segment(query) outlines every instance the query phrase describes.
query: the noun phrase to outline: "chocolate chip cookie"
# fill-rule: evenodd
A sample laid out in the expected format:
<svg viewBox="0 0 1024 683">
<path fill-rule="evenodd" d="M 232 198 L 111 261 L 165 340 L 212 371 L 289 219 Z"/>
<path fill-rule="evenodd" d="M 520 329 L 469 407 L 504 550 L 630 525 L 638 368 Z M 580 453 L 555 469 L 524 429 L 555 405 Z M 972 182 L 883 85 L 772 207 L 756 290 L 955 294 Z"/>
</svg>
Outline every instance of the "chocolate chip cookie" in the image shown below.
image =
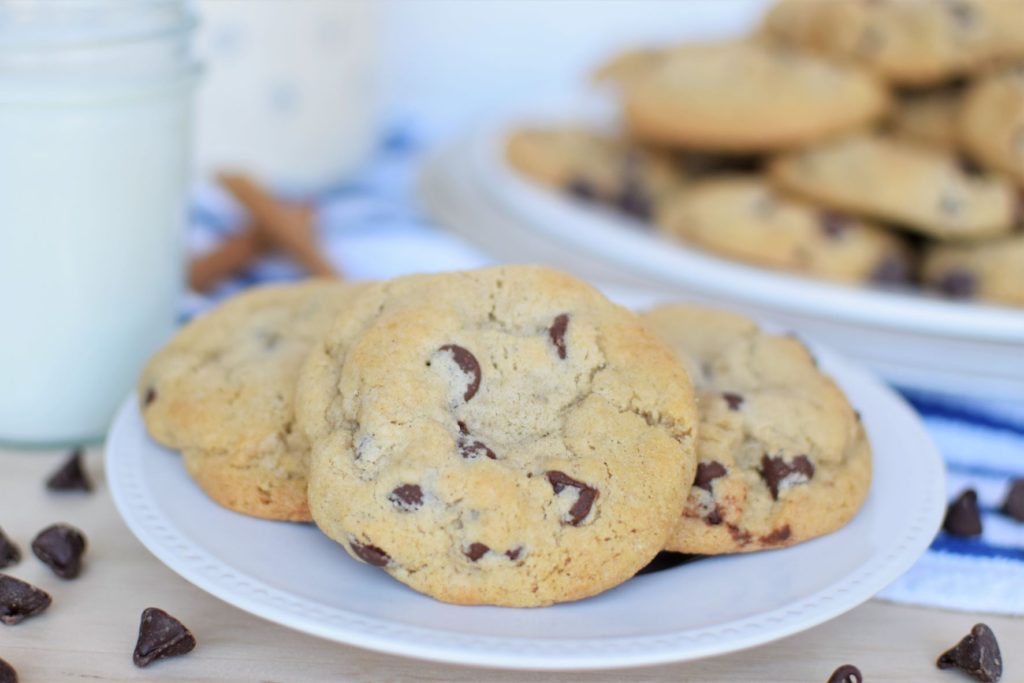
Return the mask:
<svg viewBox="0 0 1024 683">
<path fill-rule="evenodd" d="M 723 177 L 694 183 L 676 197 L 659 216 L 659 227 L 665 234 L 729 258 L 806 275 L 847 282 L 892 282 L 904 280 L 910 271 L 908 252 L 902 239 L 892 232 L 835 211 L 820 209 L 804 202 L 780 195 L 758 175 L 728 175 Z"/>
<path fill-rule="evenodd" d="M 960 122 L 960 132 L 967 150 L 978 161 L 986 167 L 1008 174 L 1020 185 L 1024 185 L 1024 62 L 1013 67 L 996 72 L 981 80 L 970 89 L 966 97 Z"/>
<path fill-rule="evenodd" d="M 311 510 L 319 527 L 358 560 L 380 568 L 418 591 L 451 603 L 538 606 L 590 597 L 629 579 L 659 552 L 680 516 L 694 475 L 696 407 L 688 377 L 667 347 L 648 332 L 635 314 L 612 304 L 584 282 L 545 268 L 513 266 L 394 280 L 376 287 L 314 348 L 301 373 L 297 414 L 313 445 L 309 494 Z"/>
<path fill-rule="evenodd" d="M 1019 28 L 1024 20 L 1019 2 L 1002 0 L 902 0 L 895 2 L 857 2 L 826 0 L 784 0 L 773 7 L 765 19 L 762 33 L 769 39 L 822 54 L 833 59 L 864 65 L 892 83 L 917 86 L 935 84 L 976 70 L 993 60 L 1021 55 L 1024 48 L 1024 36 Z"/>
<path fill-rule="evenodd" d="M 1016 235 L 1008 238 L 964 245 L 933 245 L 926 249 L 922 267 L 922 279 L 925 286 L 947 297 L 961 299 L 974 299 L 1024 307 L 1024 235 Z"/>
<path fill-rule="evenodd" d="M 348 307 L 364 286 L 321 281 L 294 285 L 270 286 L 249 290 L 185 326 L 147 365 L 138 384 L 140 407 L 150 435 L 165 446 L 181 450 L 187 471 L 214 501 L 232 510 L 264 518 L 298 521 L 310 521 L 306 495 L 308 441 L 294 426 L 294 391 L 299 368 L 312 343 L 324 333 L 337 315 Z"/>
<path fill-rule="evenodd" d="M 623 92 L 625 125 L 630 135 L 645 143 L 713 152 L 748 153 L 770 151 L 809 143 L 871 123 L 885 112 L 890 102 L 886 90 L 874 77 L 856 67 L 836 65 L 790 49 L 751 42 L 700 44 L 677 47 Z"/>
<path fill-rule="evenodd" d="M 953 154 L 878 135 L 864 134 L 847 137 L 818 146 L 780 156 L 769 165 L 769 176 L 777 186 L 829 207 L 878 219 L 906 229 L 939 239 L 972 240 L 1008 234 L 1014 226 L 1016 206 L 1015 188 L 1006 179 L 963 165 Z"/>
<path fill-rule="evenodd" d="M 602 203 L 645 221 L 651 219 L 663 197 L 685 181 L 685 173 L 668 155 L 646 149 L 618 137 L 577 126 L 542 128 L 524 128 L 513 132 L 507 141 L 506 152 L 509 163 L 516 169 L 538 182 L 564 191 L 580 199 Z"/>
<path fill-rule="evenodd" d="M 653 331 L 672 346 L 690 374 L 697 391 L 700 414 L 697 474 L 684 513 L 665 549 L 686 553 L 709 554 L 744 552 L 788 546 L 831 532 L 845 525 L 857 513 L 869 490 L 871 475 L 871 449 L 858 416 L 836 384 L 816 367 L 815 360 L 796 338 L 763 333 L 751 320 L 730 313 L 688 306 L 664 306 L 642 316 Z"/>
</svg>

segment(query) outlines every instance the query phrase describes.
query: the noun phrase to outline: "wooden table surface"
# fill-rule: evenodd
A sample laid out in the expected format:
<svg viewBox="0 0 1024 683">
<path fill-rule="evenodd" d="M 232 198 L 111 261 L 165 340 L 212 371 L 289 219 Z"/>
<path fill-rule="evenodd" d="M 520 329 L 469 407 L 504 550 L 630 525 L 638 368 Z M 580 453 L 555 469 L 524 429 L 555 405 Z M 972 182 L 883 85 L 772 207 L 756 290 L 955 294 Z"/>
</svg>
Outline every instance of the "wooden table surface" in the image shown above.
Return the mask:
<svg viewBox="0 0 1024 683">
<path fill-rule="evenodd" d="M 998 635 L 1006 661 L 1003 682 L 1024 683 L 1024 620 L 896 606 L 875 600 L 809 631 L 748 651 L 690 663 L 638 669 L 570 674 L 507 672 L 435 664 L 360 650 L 297 633 L 250 615 L 212 598 L 174 574 L 145 550 L 119 519 L 102 476 L 102 454 L 98 448 L 87 453 L 88 469 L 96 486 L 92 494 L 46 492 L 43 481 L 65 456 L 64 452 L 0 451 L 0 526 L 22 548 L 24 559 L 6 572 L 42 587 L 54 597 L 46 613 L 13 626 L 0 626 L 0 656 L 18 669 L 22 683 L 79 681 L 187 681 L 191 682 L 420 681 L 689 681 L 825 682 L 836 665 L 849 662 L 860 666 L 867 683 L 886 681 L 970 681 L 959 673 L 938 671 L 933 664 L 938 654 L 963 636 L 977 620 L 985 620 Z M 198 638 L 198 648 L 186 657 L 159 661 L 143 671 L 130 662 L 142 609 L 159 606 L 182 620 Z M 59 520 L 73 524 L 85 531 L 89 542 L 84 573 L 75 581 L 60 581 L 30 553 L 29 542 L 40 529 Z"/>
</svg>

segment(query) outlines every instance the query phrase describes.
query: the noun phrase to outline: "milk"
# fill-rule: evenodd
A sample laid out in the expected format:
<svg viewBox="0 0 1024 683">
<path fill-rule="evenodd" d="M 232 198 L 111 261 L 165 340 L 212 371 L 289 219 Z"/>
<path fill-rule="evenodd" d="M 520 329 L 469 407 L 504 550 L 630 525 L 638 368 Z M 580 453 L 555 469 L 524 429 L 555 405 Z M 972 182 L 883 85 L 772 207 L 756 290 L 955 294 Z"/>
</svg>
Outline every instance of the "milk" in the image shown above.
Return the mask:
<svg viewBox="0 0 1024 683">
<path fill-rule="evenodd" d="M 145 360 L 172 331 L 183 286 L 190 101 L 196 73 L 179 43 L 188 39 L 184 13 L 165 16 L 169 30 L 187 34 L 166 49 L 147 49 L 146 41 L 118 47 L 109 22 L 91 49 L 67 48 L 62 56 L 61 36 L 88 37 L 89 26 L 62 26 L 60 35 L 47 34 L 46 50 L 21 58 L 0 29 L 0 316 L 0 442 L 43 445 L 92 441 L 102 437 L 118 404 L 126 398 Z M 47 29 L 46 18 L 36 17 L 33 30 Z"/>
</svg>

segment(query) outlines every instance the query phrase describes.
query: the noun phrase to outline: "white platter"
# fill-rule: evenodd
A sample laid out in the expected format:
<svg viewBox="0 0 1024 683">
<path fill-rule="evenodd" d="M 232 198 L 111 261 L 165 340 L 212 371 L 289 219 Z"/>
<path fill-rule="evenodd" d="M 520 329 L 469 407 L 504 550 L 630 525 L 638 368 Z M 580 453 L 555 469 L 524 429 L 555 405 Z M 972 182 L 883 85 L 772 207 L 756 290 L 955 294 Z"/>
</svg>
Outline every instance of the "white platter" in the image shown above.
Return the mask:
<svg viewBox="0 0 1024 683">
<path fill-rule="evenodd" d="M 940 456 L 915 414 L 900 398 L 864 372 L 816 348 L 822 366 L 838 380 L 862 415 L 875 450 L 875 479 L 865 507 L 851 523 L 836 533 L 786 550 L 708 559 L 636 578 L 615 589 L 589 600 L 535 610 L 446 605 L 413 592 L 378 569 L 356 562 L 312 526 L 263 521 L 230 512 L 209 501 L 187 476 L 176 453 L 157 446 L 147 436 L 133 396 L 123 405 L 108 438 L 105 469 L 116 506 L 130 529 L 155 556 L 178 574 L 215 597 L 270 621 L 330 640 L 393 654 L 461 664 L 520 669 L 601 669 L 697 659 L 756 646 L 815 626 L 864 602 L 904 572 L 925 551 L 939 527 L 945 506 L 944 471 Z"/>
<path fill-rule="evenodd" d="M 773 319 L 846 352 L 897 384 L 949 393 L 1024 400 L 1024 310 L 973 303 L 952 302 L 911 292 L 881 291 L 829 283 L 737 263 L 669 241 L 627 217 L 605 209 L 581 203 L 526 180 L 506 163 L 502 151 L 509 126 L 494 124 L 440 151 L 425 165 L 419 189 L 427 209 L 438 222 L 477 243 L 502 261 L 512 252 L 519 260 L 540 260 L 567 267 L 598 281 L 609 272 L 685 293 L 693 298 Z"/>
</svg>

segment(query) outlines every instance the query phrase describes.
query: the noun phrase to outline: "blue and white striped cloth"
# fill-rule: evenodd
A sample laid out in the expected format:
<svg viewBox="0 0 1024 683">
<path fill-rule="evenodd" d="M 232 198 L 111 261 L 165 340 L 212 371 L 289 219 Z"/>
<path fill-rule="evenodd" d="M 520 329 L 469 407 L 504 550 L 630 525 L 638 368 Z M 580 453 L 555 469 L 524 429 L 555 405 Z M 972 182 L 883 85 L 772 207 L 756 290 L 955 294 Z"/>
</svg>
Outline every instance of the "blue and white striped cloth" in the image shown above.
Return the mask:
<svg viewBox="0 0 1024 683">
<path fill-rule="evenodd" d="M 955 400 L 907 390 L 903 393 L 921 415 L 947 461 L 949 499 L 969 487 L 977 490 L 982 511 L 984 532 L 979 539 L 962 539 L 940 533 L 927 553 L 907 574 L 880 594 L 891 601 L 970 611 L 1024 615 L 1024 525 L 998 513 L 1011 479 L 1024 476 L 1024 398 L 1012 405 Z M 407 273 L 477 267 L 489 263 L 489 259 L 456 238 L 434 228 L 417 212 L 412 194 L 412 180 L 421 147 L 407 129 L 400 128 L 385 136 L 376 156 L 359 177 L 327 190 L 317 200 L 317 218 L 322 242 L 330 257 L 350 279 L 379 279 Z M 221 190 L 207 186 L 196 188 L 191 217 L 190 248 L 195 253 L 207 250 L 240 226 L 242 214 Z M 284 257 L 270 257 L 259 262 L 246 274 L 220 286 L 211 296 L 188 295 L 182 313 L 184 320 L 216 301 L 255 283 L 298 279 L 303 273 Z"/>
</svg>

